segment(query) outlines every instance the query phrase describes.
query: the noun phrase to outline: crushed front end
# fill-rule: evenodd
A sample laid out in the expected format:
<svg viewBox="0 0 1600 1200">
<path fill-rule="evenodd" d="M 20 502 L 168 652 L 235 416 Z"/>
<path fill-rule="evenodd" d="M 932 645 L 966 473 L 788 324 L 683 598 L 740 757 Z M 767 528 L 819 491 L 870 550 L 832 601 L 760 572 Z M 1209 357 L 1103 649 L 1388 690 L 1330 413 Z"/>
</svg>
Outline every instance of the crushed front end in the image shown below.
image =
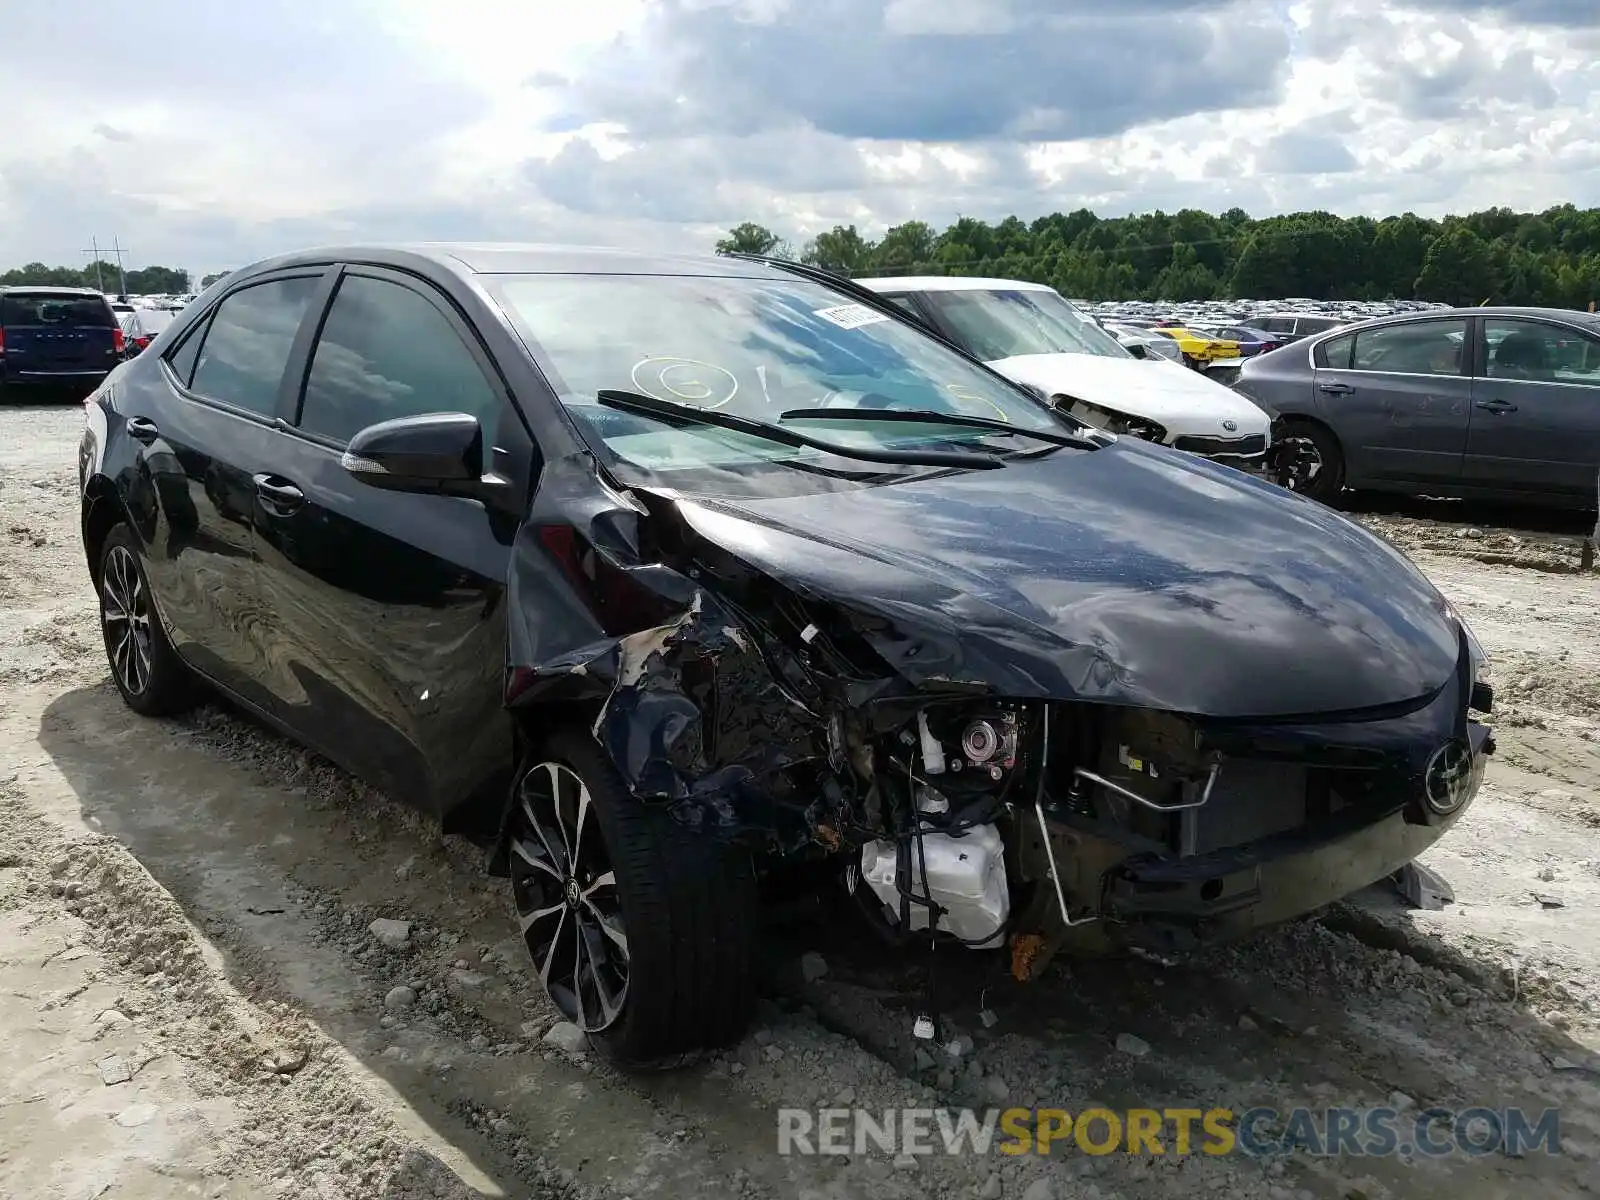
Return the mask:
<svg viewBox="0 0 1600 1200">
<path fill-rule="evenodd" d="M 980 703 L 955 716 L 946 702 L 923 710 L 884 754 L 889 777 L 903 776 L 904 812 L 897 845 L 901 896 L 887 885 L 885 846 L 874 842 L 863 851 L 861 875 L 871 883 L 888 924 L 925 930 L 929 899 L 941 906 L 939 923 L 970 946 L 991 946 L 1008 936 L 1016 974 L 1026 979 L 1063 945 L 1094 950 L 1133 947 L 1166 954 L 1229 938 L 1318 909 L 1388 875 L 1425 850 L 1459 819 L 1477 792 L 1494 741 L 1478 717 L 1492 707 L 1492 692 L 1474 676 L 1474 658 L 1463 635 L 1460 670 L 1437 693 L 1385 710 L 1266 720 L 1219 720 L 1083 702 Z M 992 828 L 1004 844 L 1003 865 L 994 867 L 985 832 Z M 965 879 L 947 867 L 972 838 Z M 943 865 L 925 886 L 920 871 L 925 858 Z M 996 908 L 993 895 L 1007 895 L 1010 907 Z"/>
</svg>

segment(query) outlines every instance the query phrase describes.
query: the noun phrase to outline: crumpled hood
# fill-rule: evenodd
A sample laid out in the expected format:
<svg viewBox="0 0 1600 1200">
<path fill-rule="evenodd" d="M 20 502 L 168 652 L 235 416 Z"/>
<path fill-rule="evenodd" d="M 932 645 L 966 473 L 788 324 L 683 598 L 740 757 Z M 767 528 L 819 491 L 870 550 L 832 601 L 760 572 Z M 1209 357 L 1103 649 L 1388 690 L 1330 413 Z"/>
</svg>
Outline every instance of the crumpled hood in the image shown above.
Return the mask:
<svg viewBox="0 0 1600 1200">
<path fill-rule="evenodd" d="M 1167 426 L 1179 418 L 1216 418 L 1216 436 L 1223 436 L 1220 420 L 1233 419 L 1240 428 L 1226 437 L 1268 433 L 1270 422 L 1266 414 L 1247 398 L 1189 368 L 1172 362 L 1116 358 L 1085 354 L 1037 354 L 995 360 L 987 365 L 1018 382 L 1043 389 L 1049 395 L 1065 395 L 1119 412 L 1145 417 Z"/>
<path fill-rule="evenodd" d="M 1276 717 L 1346 711 L 1413 701 L 1445 685 L 1458 662 L 1460 637 L 1440 595 L 1398 550 L 1326 507 L 1204 460 L 1126 438 L 1098 451 L 1063 450 L 1000 470 L 965 472 L 846 492 L 759 499 L 675 500 L 693 531 L 806 596 L 840 606 L 884 659 L 915 685 L 945 680 L 987 684 L 1002 695 L 1107 701 L 1215 717 Z"/>
</svg>

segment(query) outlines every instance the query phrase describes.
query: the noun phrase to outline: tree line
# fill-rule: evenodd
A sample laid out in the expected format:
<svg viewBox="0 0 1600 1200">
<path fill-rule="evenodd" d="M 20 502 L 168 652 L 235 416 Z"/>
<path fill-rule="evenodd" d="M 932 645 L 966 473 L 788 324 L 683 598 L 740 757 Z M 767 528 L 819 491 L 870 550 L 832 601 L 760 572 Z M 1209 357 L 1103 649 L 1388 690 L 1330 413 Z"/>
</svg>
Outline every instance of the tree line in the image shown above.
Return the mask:
<svg viewBox="0 0 1600 1200">
<path fill-rule="evenodd" d="M 119 292 L 121 285 L 117 264 L 102 259 L 85 267 L 49 266 L 41 262 L 29 263 L 22 267 L 0 272 L 0 286 L 39 285 L 95 288 L 114 294 Z M 177 295 L 189 292 L 189 273 L 181 269 L 162 266 L 149 266 L 125 271 L 126 293 L 132 295 Z"/>
<path fill-rule="evenodd" d="M 847 275 L 945 274 L 1024 279 L 1048 284 L 1070 298 L 1184 301 L 1239 298 L 1341 300 L 1424 299 L 1464 306 L 1495 303 L 1586 309 L 1600 297 L 1600 209 L 1581 209 L 1569 204 L 1530 214 L 1499 208 L 1435 220 L 1409 213 L 1378 219 L 1311 211 L 1256 219 L 1237 207 L 1218 215 L 1191 209 L 1103 219 L 1086 209 L 1040 217 L 1029 223 L 1013 215 L 995 224 L 964 216 L 939 233 L 925 222 L 911 221 L 891 227 L 877 241 L 864 237 L 854 225 L 835 226 L 806 243 L 798 253 L 780 235 L 754 222 L 739 224 L 715 244 L 719 253 L 745 252 L 796 259 Z"/>
</svg>

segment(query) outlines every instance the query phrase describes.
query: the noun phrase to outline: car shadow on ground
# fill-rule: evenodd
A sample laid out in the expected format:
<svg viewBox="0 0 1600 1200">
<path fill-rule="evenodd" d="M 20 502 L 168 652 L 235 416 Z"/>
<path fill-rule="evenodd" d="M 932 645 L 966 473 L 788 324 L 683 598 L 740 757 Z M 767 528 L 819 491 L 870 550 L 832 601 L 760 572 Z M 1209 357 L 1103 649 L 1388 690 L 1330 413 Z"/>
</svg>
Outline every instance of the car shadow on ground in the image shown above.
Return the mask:
<svg viewBox="0 0 1600 1200">
<path fill-rule="evenodd" d="M 219 945 L 230 982 L 253 1000 L 288 998 L 477 1168 L 515 1194 L 523 1189 L 509 1148 L 518 1137 L 579 1177 L 587 1164 L 658 1142 L 662 1095 L 745 1168 L 767 1169 L 783 1195 L 812 1168 L 771 1154 L 771 1116 L 693 1068 L 665 1081 L 630 1081 L 537 1054 L 467 1051 L 468 1034 L 482 1029 L 484 1041 L 517 1041 L 518 1018 L 544 1008 L 526 971 L 505 965 L 442 1031 L 426 1017 L 405 1031 L 379 1030 L 384 990 L 409 977 L 445 978 L 456 949 L 419 950 L 398 966 L 363 948 L 331 946 L 321 932 L 336 915 L 306 910 L 306 895 L 337 896 L 347 926 L 359 932 L 373 915 L 403 916 L 424 926 L 466 934 L 464 945 L 519 945 L 494 881 L 472 876 L 460 849 L 386 801 L 332 801 L 283 774 L 298 753 L 272 734 L 199 722 L 150 722 L 128 712 L 108 684 L 63 693 L 42 713 L 38 741 L 68 782 L 88 825 L 120 841 Z M 1496 965 L 1470 958 L 1430 935 L 1402 928 L 1394 946 L 1335 922 L 1310 920 L 1169 965 L 1130 959 L 1056 960 L 1042 981 L 1024 985 L 1011 980 L 1004 955 L 940 952 L 933 1002 L 1022 1101 L 1078 1108 L 1090 1097 L 1113 1106 L 1380 1105 L 1398 1091 L 1424 1105 L 1558 1108 L 1581 1129 L 1600 1130 L 1600 1098 L 1586 1048 L 1510 1001 Z M 939 1079 L 944 1063 L 919 1061 L 910 1019 L 928 1006 L 927 954 L 915 948 L 889 950 L 834 911 L 773 937 L 769 958 L 793 963 L 803 950 L 821 951 L 827 972 L 811 980 L 779 970 L 770 983 L 786 1004 L 808 1003 L 824 1024 L 955 1102 L 994 1102 Z M 1373 1178 L 1405 1197 L 1500 1195 L 1506 1176 L 1529 1188 L 1563 1191 L 1582 1179 L 1583 1162 L 1535 1154 L 1523 1159 L 1463 1160 L 1424 1184 L 1401 1160 L 1364 1160 L 1352 1177 Z M 694 1191 L 705 1161 L 661 1156 L 657 1176 L 681 1169 L 684 1191 Z M 1335 1166 L 1296 1166 L 1314 1195 L 1336 1195 Z M 511 1128 L 497 1137 L 480 1116 L 492 1101 Z M 1114 1048 L 1128 1033 L 1155 1051 L 1132 1059 Z M 243 748 L 231 759 L 216 754 L 217 735 Z"/>
</svg>

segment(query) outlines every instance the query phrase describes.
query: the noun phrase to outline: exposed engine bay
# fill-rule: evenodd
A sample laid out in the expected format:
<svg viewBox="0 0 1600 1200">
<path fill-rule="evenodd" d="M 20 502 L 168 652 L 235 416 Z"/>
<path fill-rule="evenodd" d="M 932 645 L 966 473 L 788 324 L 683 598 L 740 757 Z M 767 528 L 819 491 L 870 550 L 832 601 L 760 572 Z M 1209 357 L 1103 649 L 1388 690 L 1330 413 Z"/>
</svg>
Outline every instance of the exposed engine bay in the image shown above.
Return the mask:
<svg viewBox="0 0 1600 1200">
<path fill-rule="evenodd" d="M 993 506 L 1016 506 L 1015 494 L 971 477 L 940 538 L 967 522 L 985 575 L 941 573 L 914 556 L 922 535 L 901 526 L 874 550 L 842 522 L 870 497 L 893 505 L 916 484 L 858 492 L 833 533 L 828 496 L 809 496 L 804 534 L 778 520 L 784 501 L 697 502 L 640 488 L 574 526 L 560 510 L 560 464 L 550 465 L 512 586 L 512 664 L 506 699 L 512 709 L 594 703 L 593 734 L 641 802 L 663 805 L 681 824 L 747 847 L 759 858 L 830 861 L 867 918 L 889 935 L 1011 951 L 1013 973 L 1028 979 L 1061 947 L 1182 949 L 1312 911 L 1396 870 L 1439 837 L 1475 795 L 1492 739 L 1476 718 L 1493 704 L 1472 637 L 1417 576 L 1416 593 L 1370 601 L 1380 612 L 1425 612 L 1382 625 L 1350 602 L 1351 581 L 1322 575 L 1284 589 L 1295 568 L 1289 558 L 1253 573 L 1232 558 L 1177 588 L 1140 584 L 1138 556 L 1109 557 L 1110 532 L 1079 526 L 1078 540 L 1031 543 L 1025 522 L 996 543 L 983 523 Z M 1412 583 L 1363 542 L 1342 550 L 1353 573 Z M 591 624 L 555 637 L 547 613 Z M 1067 553 L 1082 581 L 1049 564 Z M 1362 630 L 1361 654 L 1352 654 L 1346 626 Z"/>
</svg>

